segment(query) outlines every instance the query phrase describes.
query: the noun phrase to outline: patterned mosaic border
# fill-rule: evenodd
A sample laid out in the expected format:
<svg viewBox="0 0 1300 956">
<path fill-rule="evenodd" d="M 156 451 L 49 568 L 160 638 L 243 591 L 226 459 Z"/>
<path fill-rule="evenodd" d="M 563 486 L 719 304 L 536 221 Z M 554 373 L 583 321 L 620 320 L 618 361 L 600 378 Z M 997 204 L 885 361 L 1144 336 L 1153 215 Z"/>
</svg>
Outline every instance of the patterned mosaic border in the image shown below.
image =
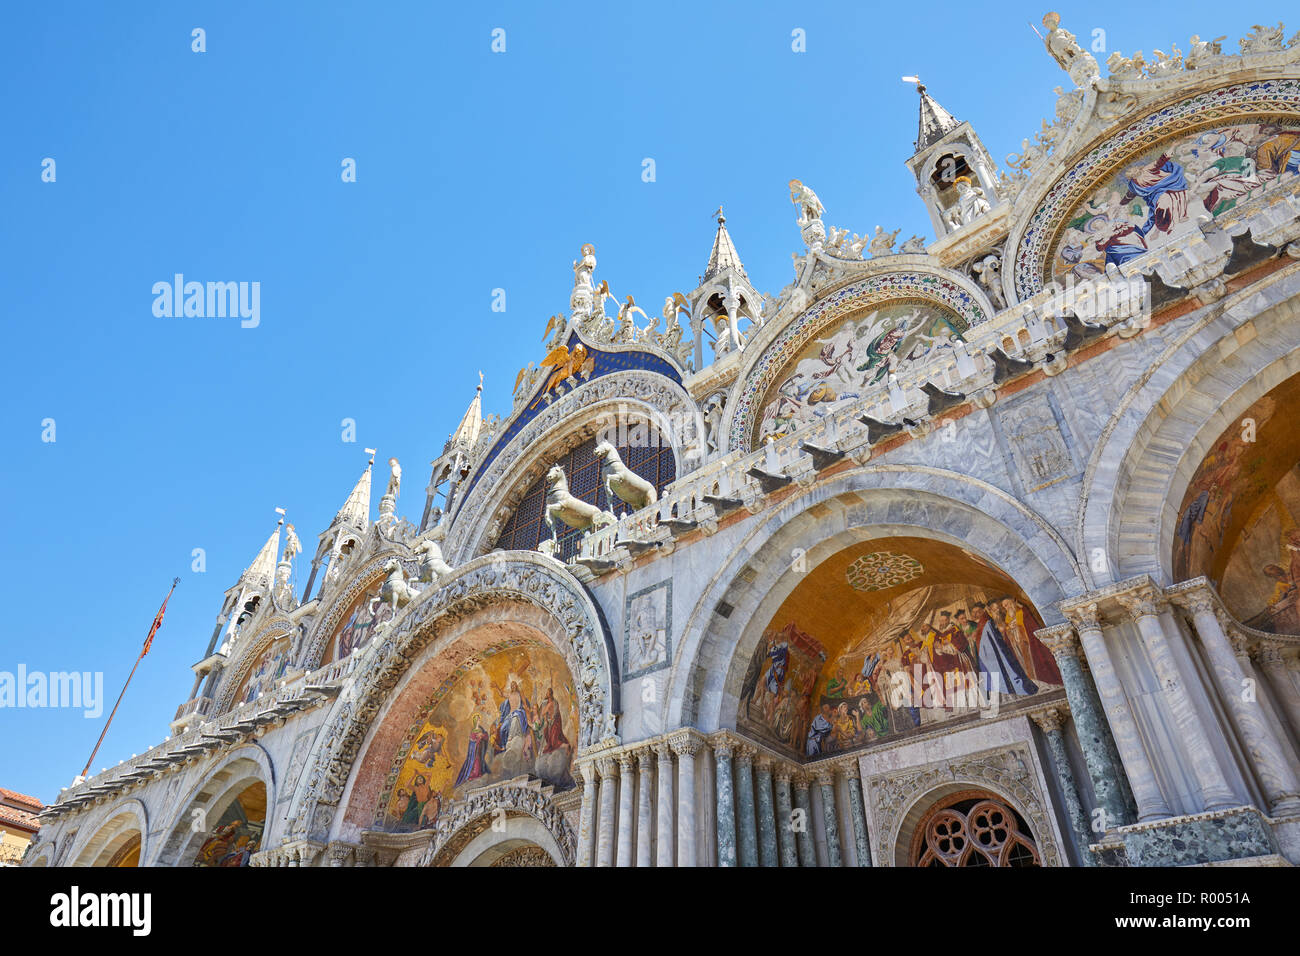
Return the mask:
<svg viewBox="0 0 1300 956">
<path fill-rule="evenodd" d="M 1047 276 L 1047 257 L 1067 216 L 1097 185 L 1127 162 L 1166 139 L 1198 127 L 1237 118 L 1252 119 L 1268 113 L 1300 114 L 1300 79 L 1279 79 L 1240 84 L 1194 95 L 1131 124 L 1087 153 L 1053 185 L 1035 210 L 1016 250 L 1014 282 L 1018 300 L 1028 298 L 1042 288 Z"/>
<path fill-rule="evenodd" d="M 844 315 L 871 305 L 903 299 L 916 299 L 954 311 L 969 328 L 987 321 L 988 317 L 972 294 L 954 281 L 932 273 L 920 272 L 899 272 L 879 275 L 845 286 L 820 300 L 786 327 L 767 348 L 750 372 L 737 404 L 730 431 L 730 448 L 752 449 L 752 433 L 757 423 L 757 410 L 770 385 L 786 364 L 798 354 L 811 339 Z"/>
</svg>

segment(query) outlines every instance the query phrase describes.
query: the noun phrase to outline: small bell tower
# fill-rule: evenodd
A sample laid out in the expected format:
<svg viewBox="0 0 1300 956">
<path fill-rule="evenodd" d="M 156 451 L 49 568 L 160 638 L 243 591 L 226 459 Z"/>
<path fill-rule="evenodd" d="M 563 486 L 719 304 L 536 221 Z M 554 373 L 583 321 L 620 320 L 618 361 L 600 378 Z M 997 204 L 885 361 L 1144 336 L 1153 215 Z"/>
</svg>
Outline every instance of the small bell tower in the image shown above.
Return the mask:
<svg viewBox="0 0 1300 956">
<path fill-rule="evenodd" d="M 917 181 L 917 191 L 926 204 L 937 237 L 942 238 L 970 225 L 1004 202 L 1000 195 L 998 167 L 969 122 L 958 120 L 933 98 L 917 77 L 904 77 L 904 82 L 916 82 L 919 98 L 918 136 L 914 144 L 914 155 L 906 162 Z"/>
<path fill-rule="evenodd" d="M 482 407 L 483 375 L 479 372 L 479 383 L 458 427 L 448 439 L 440 456 L 432 462 L 431 480 L 426 490 L 427 498 L 419 529 L 422 533 L 438 525 L 449 511 L 454 496 L 461 482 L 468 476 L 472 455 L 484 426 Z"/>
</svg>

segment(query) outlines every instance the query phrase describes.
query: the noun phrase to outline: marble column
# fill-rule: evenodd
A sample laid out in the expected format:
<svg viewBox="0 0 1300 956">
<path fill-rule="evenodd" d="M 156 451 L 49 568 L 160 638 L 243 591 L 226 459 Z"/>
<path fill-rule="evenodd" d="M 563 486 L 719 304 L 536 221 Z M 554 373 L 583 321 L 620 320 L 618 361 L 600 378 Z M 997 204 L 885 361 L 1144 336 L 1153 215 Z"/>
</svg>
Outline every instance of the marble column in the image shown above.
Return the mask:
<svg viewBox="0 0 1300 956">
<path fill-rule="evenodd" d="M 583 790 L 578 838 L 578 845 L 576 865 L 589 868 L 592 864 L 598 781 L 598 777 L 594 764 L 587 763 L 576 767 L 583 782 Z"/>
<path fill-rule="evenodd" d="M 733 771 L 733 743 L 728 737 L 724 736 L 711 742 L 715 762 L 716 826 L 718 866 L 732 868 L 737 866 L 736 847 L 736 818 L 734 802 Z"/>
<path fill-rule="evenodd" d="M 700 741 L 688 735 L 673 737 L 671 744 L 677 759 L 678 774 L 677 787 L 677 866 L 682 867 L 693 867 L 697 865 L 696 848 L 695 756 L 701 746 Z"/>
<path fill-rule="evenodd" d="M 1116 673 L 1102 634 L 1101 617 L 1097 604 L 1090 603 L 1063 610 L 1074 624 L 1093 676 L 1103 708 L 1113 733 L 1134 796 L 1139 823 L 1170 817 L 1172 813 L 1162 793 L 1130 708 L 1125 692 Z M 1107 818 L 1104 829 L 1110 829 L 1124 821 Z"/>
<path fill-rule="evenodd" d="M 776 807 L 775 822 L 775 834 L 779 848 L 780 865 L 784 867 L 799 867 L 799 860 L 796 843 L 796 834 L 792 828 L 793 806 L 791 787 L 792 770 L 786 765 L 778 764 L 775 769 L 774 775 L 776 783 L 775 794 Z"/>
<path fill-rule="evenodd" d="M 758 855 L 755 829 L 756 821 L 753 764 L 756 749 L 743 744 L 737 746 L 734 759 L 734 783 L 736 799 L 736 843 L 738 864 L 742 867 L 754 867 L 758 865 Z"/>
<path fill-rule="evenodd" d="M 1262 641 L 1258 653 L 1258 659 L 1261 669 L 1267 677 L 1282 710 L 1294 733 L 1300 738 L 1300 693 L 1287 667 L 1284 655 L 1284 646 L 1277 642 L 1267 641 Z"/>
<path fill-rule="evenodd" d="M 1191 769 L 1201 791 L 1204 811 L 1237 806 L 1240 802 L 1230 787 L 1214 751 L 1204 722 L 1187 690 L 1184 677 L 1179 670 L 1159 616 L 1168 606 L 1162 594 L 1153 584 L 1145 583 L 1128 592 L 1117 595 L 1117 599 L 1128 611 L 1137 628 L 1160 685 L 1163 697 L 1179 731 Z"/>
<path fill-rule="evenodd" d="M 843 866 L 839 834 L 839 823 L 832 770 L 823 767 L 817 774 L 818 791 L 822 806 L 828 861 L 830 867 L 839 867 Z"/>
<path fill-rule="evenodd" d="M 608 867 L 614 864 L 615 843 L 616 795 L 617 765 L 614 759 L 608 757 L 597 760 L 596 764 L 600 777 L 600 788 L 599 797 L 600 803 L 597 845 L 597 867 Z"/>
<path fill-rule="evenodd" d="M 1198 588 L 1181 593 L 1173 599 L 1189 612 L 1220 691 L 1220 697 L 1227 708 L 1253 765 L 1270 811 L 1275 816 L 1293 814 L 1300 810 L 1300 784 L 1257 698 L 1246 701 L 1247 670 L 1251 668 L 1244 644 L 1240 639 L 1230 640 L 1217 615 L 1218 603 L 1206 581 Z"/>
<path fill-rule="evenodd" d="M 772 778 L 772 757 L 760 754 L 755 761 L 755 780 L 757 809 L 756 823 L 759 858 L 759 865 L 766 867 L 774 867 L 779 866 L 777 843 L 777 823 L 773 799 Z"/>
<path fill-rule="evenodd" d="M 674 777 L 673 752 L 667 740 L 662 740 L 656 745 L 658 791 L 657 804 L 656 867 L 673 867 L 675 860 L 674 852 L 675 844 L 675 807 L 673 781 Z"/>
<path fill-rule="evenodd" d="M 1043 732 L 1051 756 L 1051 760 L 1062 796 L 1067 818 L 1072 829 L 1081 865 L 1094 866 L 1096 862 L 1089 849 L 1091 829 L 1082 805 L 1074 777 L 1070 767 L 1067 749 L 1063 733 L 1063 715 L 1059 708 L 1048 708 L 1029 715 Z"/>
<path fill-rule="evenodd" d="M 858 867 L 871 867 L 870 846 L 865 814 L 865 808 L 861 786 L 859 765 L 856 759 L 852 759 L 836 766 L 836 773 L 846 778 L 850 809 L 850 824 L 852 828 L 852 838 Z"/>
<path fill-rule="evenodd" d="M 1123 769 L 1114 762 L 1107 746 L 1103 715 L 1097 712 L 1088 689 L 1088 677 L 1084 674 L 1078 638 L 1071 623 L 1038 630 L 1035 635 L 1052 652 L 1062 676 L 1070 709 L 1096 801 L 1110 827 L 1131 822 L 1120 784 Z M 1086 827 L 1084 833 L 1091 834 L 1091 827 Z"/>
<path fill-rule="evenodd" d="M 654 821 L 652 799 L 654 764 L 654 753 L 649 750 L 642 750 L 637 755 L 639 772 L 638 777 L 637 825 L 636 846 L 636 867 L 651 867 L 653 862 L 653 829 Z"/>
<path fill-rule="evenodd" d="M 793 814 L 791 825 L 795 832 L 800 867 L 817 867 L 812 824 L 812 814 L 809 793 L 810 779 L 803 773 L 792 774 L 794 789 L 794 809 L 800 812 Z"/>
<path fill-rule="evenodd" d="M 636 782 L 634 754 L 625 753 L 618 756 L 619 776 L 619 806 L 617 832 L 617 867 L 632 867 L 633 859 L 636 820 L 634 808 L 636 792 Z"/>
</svg>

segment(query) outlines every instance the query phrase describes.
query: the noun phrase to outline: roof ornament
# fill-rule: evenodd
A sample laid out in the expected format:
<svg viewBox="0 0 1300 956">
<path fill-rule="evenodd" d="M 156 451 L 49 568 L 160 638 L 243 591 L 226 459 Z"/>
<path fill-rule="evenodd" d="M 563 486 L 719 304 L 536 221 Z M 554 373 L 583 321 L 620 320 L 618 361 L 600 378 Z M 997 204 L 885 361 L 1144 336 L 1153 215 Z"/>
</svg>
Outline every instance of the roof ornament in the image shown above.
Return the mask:
<svg viewBox="0 0 1300 956">
<path fill-rule="evenodd" d="M 1100 69 L 1095 58 L 1081 47 L 1074 34 L 1060 27 L 1060 14 L 1055 12 L 1048 12 L 1041 21 L 1048 32 L 1043 39 L 1047 50 L 1078 87 L 1086 88 L 1100 77 Z"/>
</svg>

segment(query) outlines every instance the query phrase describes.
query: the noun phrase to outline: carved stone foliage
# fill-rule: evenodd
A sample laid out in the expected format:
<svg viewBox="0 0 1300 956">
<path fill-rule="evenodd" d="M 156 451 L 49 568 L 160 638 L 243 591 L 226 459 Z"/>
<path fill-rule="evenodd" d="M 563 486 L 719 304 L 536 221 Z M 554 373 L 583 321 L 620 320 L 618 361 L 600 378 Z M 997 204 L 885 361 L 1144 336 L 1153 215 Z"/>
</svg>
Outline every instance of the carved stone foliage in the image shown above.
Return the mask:
<svg viewBox="0 0 1300 956">
<path fill-rule="evenodd" d="M 534 846 L 524 846 L 505 854 L 490 866 L 495 867 L 555 867 L 555 863 L 548 853 L 540 847 Z"/>
<path fill-rule="evenodd" d="M 927 793 L 948 785 L 972 786 L 988 789 L 1007 798 L 1028 821 L 1044 866 L 1061 866 L 1061 859 L 1048 818 L 1046 805 L 1030 768 L 1032 763 L 1027 746 L 1023 743 L 976 754 L 954 761 L 948 761 L 872 777 L 866 785 L 875 823 L 872 831 L 874 860 L 892 861 L 905 819 Z"/>
<path fill-rule="evenodd" d="M 292 824 L 293 832 L 318 838 L 326 834 L 337 810 L 362 743 L 389 695 L 420 654 L 440 634 L 483 609 L 515 601 L 528 602 L 551 615 L 568 638 L 567 645 L 558 649 L 573 676 L 578 703 L 579 749 L 613 735 L 615 725 L 608 642 L 602 623 L 581 586 L 553 562 L 539 556 L 527 559 L 484 558 L 465 566 L 442 586 L 428 591 L 401 612 L 366 661 L 366 668 L 323 729 L 311 770 L 307 773 Z"/>
<path fill-rule="evenodd" d="M 536 455 L 539 441 L 572 417 L 577 423 L 581 415 L 595 406 L 613 401 L 639 403 L 652 409 L 669 425 L 664 435 L 671 438 L 678 461 L 678 475 L 688 471 L 691 451 L 701 460 L 703 451 L 697 408 L 687 392 L 680 386 L 659 374 L 642 371 L 627 371 L 605 375 L 579 386 L 555 401 L 519 431 L 476 479 L 469 498 L 457 508 L 445 550 L 453 564 L 466 560 L 490 544 L 491 536 L 484 533 L 490 526 L 490 511 L 502 491 L 517 484 L 519 479 L 511 480 L 521 460 L 530 455 Z"/>
<path fill-rule="evenodd" d="M 509 783 L 473 794 L 464 801 L 446 808 L 433 828 L 433 838 L 421 856 L 419 866 L 447 865 L 476 836 L 490 827 L 504 813 L 507 819 L 512 816 L 527 815 L 536 819 L 544 826 L 559 848 L 565 865 L 573 866 L 576 856 L 576 838 L 564 814 L 557 809 L 540 787 Z M 554 865 L 545 863 L 516 863 L 503 865 Z"/>
</svg>

